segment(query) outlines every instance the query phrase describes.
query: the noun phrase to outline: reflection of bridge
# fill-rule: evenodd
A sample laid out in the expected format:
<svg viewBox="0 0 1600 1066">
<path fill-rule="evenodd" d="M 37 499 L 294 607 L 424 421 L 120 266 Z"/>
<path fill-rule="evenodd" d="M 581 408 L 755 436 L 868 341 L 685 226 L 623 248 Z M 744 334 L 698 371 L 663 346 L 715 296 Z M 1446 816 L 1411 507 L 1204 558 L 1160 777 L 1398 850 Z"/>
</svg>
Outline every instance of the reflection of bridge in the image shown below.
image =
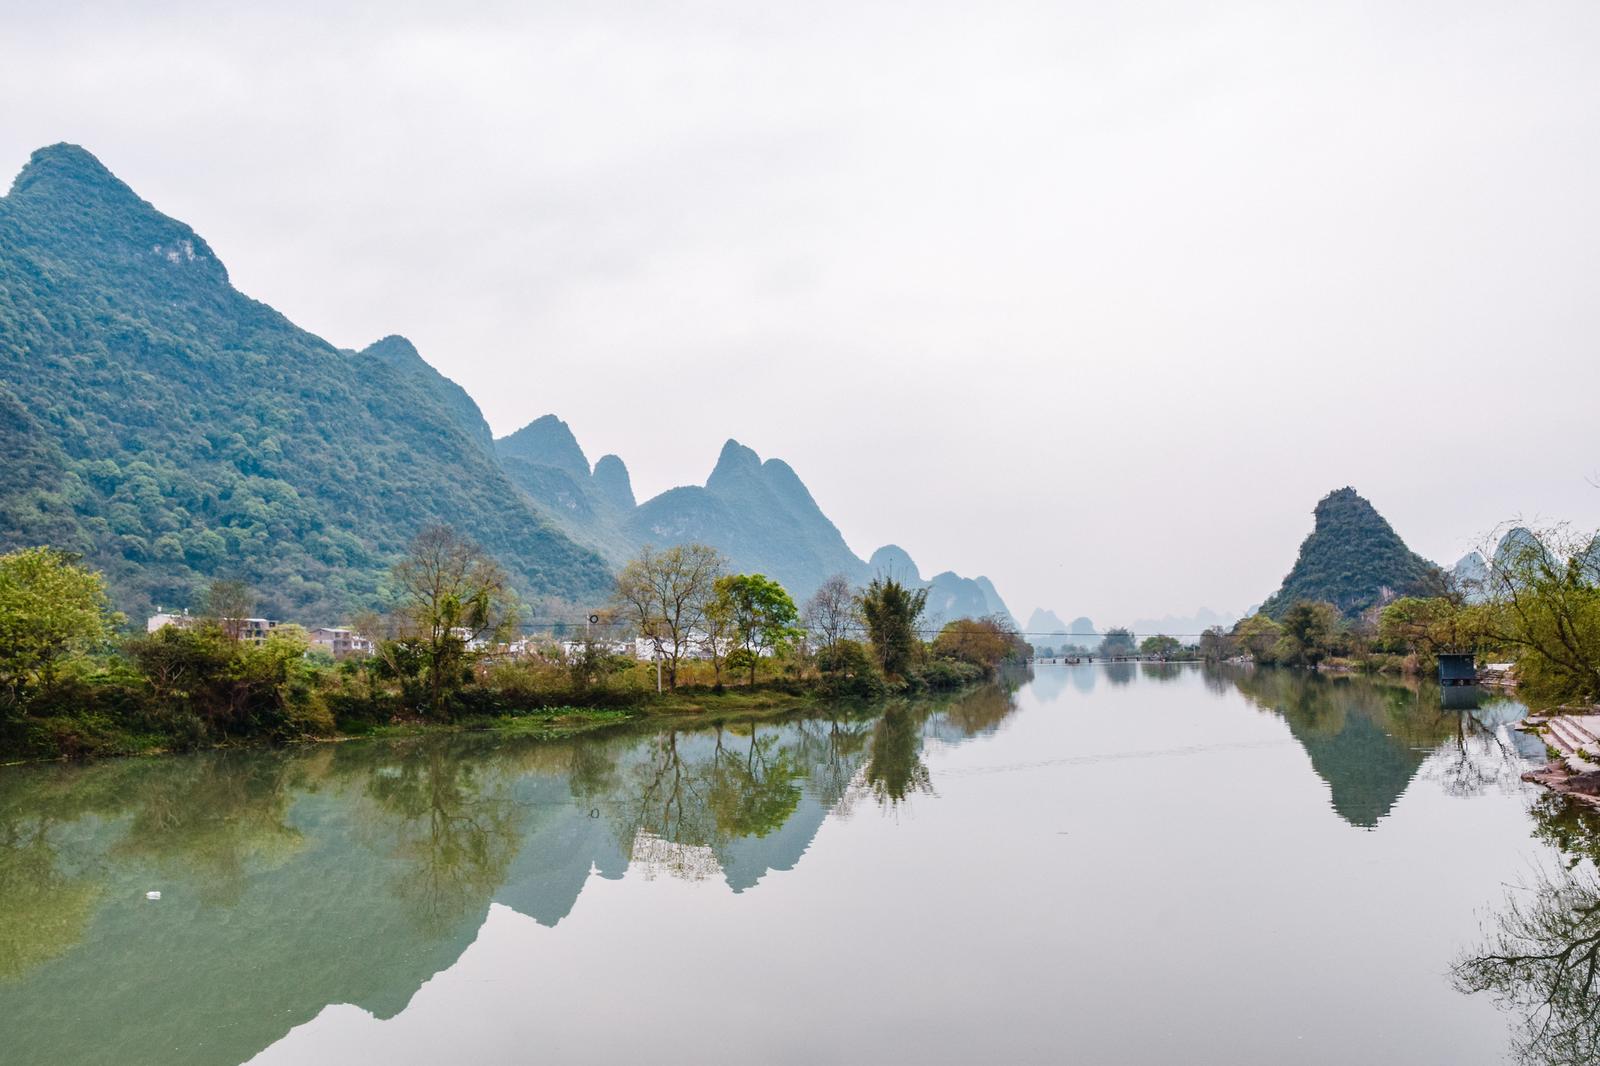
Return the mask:
<svg viewBox="0 0 1600 1066">
<path fill-rule="evenodd" d="M 1167 664 L 1200 663 L 1205 660 L 1197 658 L 1177 658 L 1154 655 L 1135 654 L 1119 656 L 1091 655 L 1040 657 L 1031 657 L 1026 660 L 1029 665 L 1050 664 L 1075 665 L 1099 663 L 1162 663 Z"/>
</svg>

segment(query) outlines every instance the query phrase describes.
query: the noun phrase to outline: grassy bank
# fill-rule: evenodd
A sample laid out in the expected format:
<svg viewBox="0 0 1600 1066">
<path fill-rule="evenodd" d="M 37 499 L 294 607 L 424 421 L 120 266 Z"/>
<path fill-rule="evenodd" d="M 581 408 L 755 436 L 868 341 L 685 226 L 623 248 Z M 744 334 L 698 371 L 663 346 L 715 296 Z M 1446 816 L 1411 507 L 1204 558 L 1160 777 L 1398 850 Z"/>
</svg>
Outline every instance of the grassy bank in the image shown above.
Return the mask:
<svg viewBox="0 0 1600 1066">
<path fill-rule="evenodd" d="M 824 683 L 783 681 L 738 687 L 690 686 L 658 694 L 649 692 L 618 706 L 614 693 L 605 693 L 603 705 L 565 704 L 462 714 L 444 722 L 413 713 L 397 713 L 382 719 L 348 718 L 336 721 L 332 728 L 293 735 L 239 735 L 196 738 L 172 736 L 134 718 L 90 711 L 31 719 L 24 734 L 13 731 L 0 758 L 0 766 L 67 759 L 159 755 L 198 750 L 305 743 L 325 743 L 458 732 L 493 732 L 510 736 L 555 740 L 632 723 L 723 722 L 786 717 L 846 705 L 865 710 L 884 700 L 905 695 L 900 689 L 874 697 L 842 697 Z"/>
</svg>

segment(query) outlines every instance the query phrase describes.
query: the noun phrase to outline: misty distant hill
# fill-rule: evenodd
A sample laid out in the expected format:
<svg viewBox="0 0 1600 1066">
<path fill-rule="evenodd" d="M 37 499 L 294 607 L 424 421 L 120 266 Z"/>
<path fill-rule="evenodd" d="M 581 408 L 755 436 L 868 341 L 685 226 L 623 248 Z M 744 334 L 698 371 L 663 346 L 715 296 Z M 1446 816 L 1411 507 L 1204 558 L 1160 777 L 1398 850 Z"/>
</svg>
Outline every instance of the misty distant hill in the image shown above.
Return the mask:
<svg viewBox="0 0 1600 1066">
<path fill-rule="evenodd" d="M 900 546 L 892 544 L 877 548 L 866 565 L 866 579 L 888 577 L 910 586 L 929 589 L 922 624 L 927 635 L 931 635 L 949 621 L 961 618 L 999 617 L 1017 629 L 1017 621 L 987 577 L 967 579 L 951 571 L 942 572 L 925 580 L 910 555 Z"/>
<path fill-rule="evenodd" d="M 1214 626 L 1230 627 L 1243 616 L 1235 612 L 1217 611 L 1202 606 L 1193 615 L 1170 615 L 1159 618 L 1135 620 L 1130 627 L 1140 637 L 1159 635 L 1176 636 L 1188 643 L 1193 643 L 1201 633 Z"/>
</svg>

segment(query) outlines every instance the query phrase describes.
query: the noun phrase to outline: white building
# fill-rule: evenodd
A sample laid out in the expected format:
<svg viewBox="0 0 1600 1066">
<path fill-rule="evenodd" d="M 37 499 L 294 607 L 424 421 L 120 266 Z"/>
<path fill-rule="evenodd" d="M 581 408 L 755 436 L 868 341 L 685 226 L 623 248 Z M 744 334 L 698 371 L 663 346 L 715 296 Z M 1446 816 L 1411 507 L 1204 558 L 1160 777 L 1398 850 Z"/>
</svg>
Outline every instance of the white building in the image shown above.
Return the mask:
<svg viewBox="0 0 1600 1066">
<path fill-rule="evenodd" d="M 223 628 L 238 635 L 238 639 L 259 645 L 265 641 L 270 632 L 279 626 L 279 621 L 263 618 L 243 618 L 239 619 L 215 619 Z M 169 626 L 181 628 L 192 628 L 207 620 L 185 613 L 160 612 L 147 618 L 147 633 L 154 633 Z"/>
<path fill-rule="evenodd" d="M 368 638 L 346 627 L 322 627 L 310 631 L 309 638 L 312 647 L 328 651 L 336 659 L 354 656 L 368 657 L 373 651 L 373 642 Z"/>
</svg>

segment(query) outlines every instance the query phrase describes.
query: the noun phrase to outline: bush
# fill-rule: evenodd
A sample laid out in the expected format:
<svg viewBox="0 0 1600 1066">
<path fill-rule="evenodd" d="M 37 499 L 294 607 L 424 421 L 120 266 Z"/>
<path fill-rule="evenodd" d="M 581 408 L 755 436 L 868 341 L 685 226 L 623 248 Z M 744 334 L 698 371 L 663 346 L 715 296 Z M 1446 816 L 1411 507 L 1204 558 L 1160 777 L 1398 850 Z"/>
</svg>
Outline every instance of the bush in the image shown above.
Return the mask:
<svg viewBox="0 0 1600 1066">
<path fill-rule="evenodd" d="M 836 642 L 833 646 L 818 653 L 817 664 L 829 688 L 834 694 L 856 697 L 878 696 L 887 690 L 887 685 L 875 659 L 861 642 L 845 639 Z"/>
<path fill-rule="evenodd" d="M 917 686 L 932 689 L 953 689 L 984 680 L 990 672 L 977 664 L 951 658 L 936 658 L 927 663 L 912 680 Z"/>
</svg>

